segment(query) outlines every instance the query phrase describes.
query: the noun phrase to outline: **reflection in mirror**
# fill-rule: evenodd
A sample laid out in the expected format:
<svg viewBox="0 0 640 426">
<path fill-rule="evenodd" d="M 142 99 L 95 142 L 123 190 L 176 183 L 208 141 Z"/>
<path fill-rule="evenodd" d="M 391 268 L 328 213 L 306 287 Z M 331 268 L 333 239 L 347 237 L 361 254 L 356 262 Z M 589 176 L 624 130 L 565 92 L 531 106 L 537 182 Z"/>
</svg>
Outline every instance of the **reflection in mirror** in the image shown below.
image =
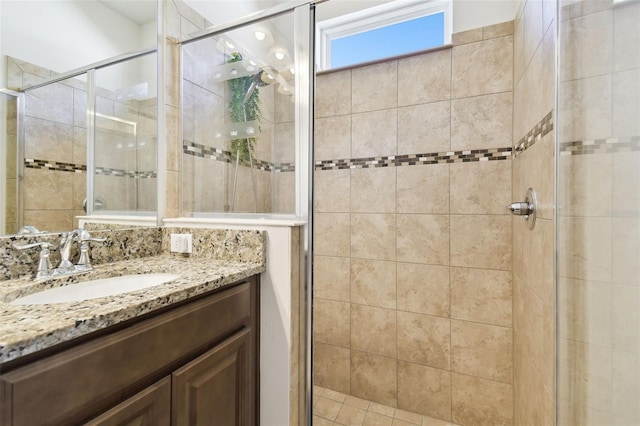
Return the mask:
<svg viewBox="0 0 640 426">
<path fill-rule="evenodd" d="M 17 109 L 17 97 L 9 94 L 0 93 L 0 127 L 2 130 L 0 133 L 0 159 L 2 166 L 2 171 L 0 175 L 0 200 L 4 201 L 0 210 L 0 236 L 9 233 L 15 233 L 17 230 L 17 172 L 16 168 L 17 144 L 17 123 L 16 119 Z"/>
<path fill-rule="evenodd" d="M 156 195 L 157 167 L 156 163 L 157 121 L 157 82 L 155 70 L 157 57 L 155 53 L 103 68 L 96 71 L 96 84 L 97 88 L 95 127 L 95 162 L 93 210 L 96 214 L 113 213 L 125 214 L 140 213 L 152 214 L 156 209 Z"/>
<path fill-rule="evenodd" d="M 81 205 L 83 195 L 86 191 L 86 84 L 80 78 L 72 78 L 24 92 L 24 114 L 19 117 L 22 121 L 24 136 L 24 154 L 22 192 L 22 218 L 18 210 L 18 226 L 30 225 L 44 231 L 69 230 L 74 227 L 74 216 L 82 214 Z"/>
<path fill-rule="evenodd" d="M 2 0 L 0 8 L 2 49 L 2 55 L 12 57 L 58 73 L 62 73 L 130 52 L 140 51 L 155 47 L 157 40 L 156 11 L 157 7 L 156 0 L 28 0 Z"/>
<path fill-rule="evenodd" d="M 17 113 L 17 98 L 4 93 L 0 95 L 0 162 L 3 166 L 0 184 L 0 197 L 3 206 L 0 212 L 0 235 L 16 233 L 22 225 L 32 225 L 44 231 L 59 231 L 72 229 L 78 225 L 77 217 L 84 215 L 83 202 L 87 195 L 87 93 L 91 93 L 85 74 L 23 92 L 23 115 Z M 157 39 L 157 0 L 76 0 L 44 1 L 0 0 L 0 88 L 8 88 L 19 92 L 66 72 L 127 53 L 156 47 Z M 95 90 L 98 112 L 103 114 L 94 122 L 102 159 L 95 159 L 102 176 L 111 172 L 110 178 L 120 177 L 120 184 L 109 183 L 112 193 L 124 187 L 136 200 L 129 195 L 119 198 L 128 202 L 119 204 L 110 200 L 115 194 L 105 194 L 91 206 L 129 214 L 133 211 L 155 212 L 156 206 L 155 173 L 156 114 L 156 55 L 152 54 L 112 68 L 101 69 Z M 135 164 L 119 164 L 112 161 L 108 146 L 116 146 L 121 142 L 110 142 L 107 133 L 115 140 L 128 136 L 127 155 Z M 125 96 L 136 90 L 135 98 Z M 130 143 L 135 145 L 135 152 L 131 151 Z M 124 180 L 135 181 L 122 185 Z"/>
</svg>

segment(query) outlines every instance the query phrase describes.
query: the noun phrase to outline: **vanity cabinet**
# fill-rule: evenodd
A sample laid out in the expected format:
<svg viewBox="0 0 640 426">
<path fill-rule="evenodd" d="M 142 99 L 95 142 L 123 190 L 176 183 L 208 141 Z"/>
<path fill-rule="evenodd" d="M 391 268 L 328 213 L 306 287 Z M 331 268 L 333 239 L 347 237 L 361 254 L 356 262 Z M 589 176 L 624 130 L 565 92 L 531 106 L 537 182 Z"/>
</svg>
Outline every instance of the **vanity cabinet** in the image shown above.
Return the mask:
<svg viewBox="0 0 640 426">
<path fill-rule="evenodd" d="M 157 426 L 170 425 L 256 425 L 258 405 L 259 327 L 259 278 L 255 276 L 195 300 L 134 322 L 111 332 L 21 365 L 4 367 L 0 379 L 0 426 L 72 425 L 76 424 Z"/>
<path fill-rule="evenodd" d="M 114 407 L 96 418 L 86 423 L 87 426 L 171 426 L 171 420 L 170 410 L 171 402 L 171 379 L 168 377 L 147 388 Z"/>
</svg>

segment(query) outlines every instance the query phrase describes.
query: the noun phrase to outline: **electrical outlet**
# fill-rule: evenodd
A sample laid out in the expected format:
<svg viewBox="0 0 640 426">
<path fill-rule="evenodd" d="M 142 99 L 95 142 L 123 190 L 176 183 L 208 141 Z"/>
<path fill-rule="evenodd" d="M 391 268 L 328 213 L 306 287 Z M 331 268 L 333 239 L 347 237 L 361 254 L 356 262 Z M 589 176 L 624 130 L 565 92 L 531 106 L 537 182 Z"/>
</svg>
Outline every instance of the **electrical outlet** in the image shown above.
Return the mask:
<svg viewBox="0 0 640 426">
<path fill-rule="evenodd" d="M 192 238 L 192 234 L 170 234 L 170 251 L 177 253 L 192 253 L 193 243 Z"/>
</svg>

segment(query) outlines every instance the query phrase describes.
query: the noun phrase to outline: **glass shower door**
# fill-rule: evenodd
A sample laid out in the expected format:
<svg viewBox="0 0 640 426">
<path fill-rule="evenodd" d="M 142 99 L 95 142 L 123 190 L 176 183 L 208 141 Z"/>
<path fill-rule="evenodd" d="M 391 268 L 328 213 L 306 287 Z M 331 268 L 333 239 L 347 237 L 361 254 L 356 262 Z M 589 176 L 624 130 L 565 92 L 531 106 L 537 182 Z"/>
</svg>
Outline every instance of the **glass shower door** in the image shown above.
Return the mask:
<svg viewBox="0 0 640 426">
<path fill-rule="evenodd" d="M 640 425 L 640 25 L 640 2 L 627 0 L 607 1 L 560 2 L 560 28 L 557 127 L 559 144 L 558 187 L 557 378 L 557 425 Z"/>
<path fill-rule="evenodd" d="M 184 214 L 194 216 L 221 213 L 249 213 L 293 215 L 296 211 L 295 196 L 296 126 L 295 113 L 296 62 L 294 42 L 294 12 L 289 12 L 222 33 L 182 43 L 182 82 L 183 128 L 182 161 L 183 178 L 182 209 Z"/>
<path fill-rule="evenodd" d="M 94 154 L 95 168 L 93 190 L 93 214 L 130 214 L 155 215 L 157 199 L 156 183 L 157 179 L 157 100 L 156 53 L 152 53 L 95 70 L 95 88 L 94 125 L 95 135 Z"/>
</svg>

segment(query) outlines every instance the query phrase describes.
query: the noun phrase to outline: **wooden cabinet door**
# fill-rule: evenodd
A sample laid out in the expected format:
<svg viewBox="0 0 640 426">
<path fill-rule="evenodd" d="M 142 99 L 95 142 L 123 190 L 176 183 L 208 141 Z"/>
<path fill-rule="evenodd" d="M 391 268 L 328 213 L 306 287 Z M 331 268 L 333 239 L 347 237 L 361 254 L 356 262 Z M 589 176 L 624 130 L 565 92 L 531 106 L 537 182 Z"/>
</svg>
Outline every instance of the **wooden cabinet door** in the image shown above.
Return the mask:
<svg viewBox="0 0 640 426">
<path fill-rule="evenodd" d="M 251 388 L 251 329 L 244 329 L 172 374 L 172 426 L 251 426 L 254 421 L 253 417 L 254 403 Z"/>
<path fill-rule="evenodd" d="M 114 407 L 98 417 L 85 424 L 88 426 L 170 426 L 171 416 L 170 417 L 171 397 L 171 377 L 166 378 L 149 387 Z"/>
</svg>

